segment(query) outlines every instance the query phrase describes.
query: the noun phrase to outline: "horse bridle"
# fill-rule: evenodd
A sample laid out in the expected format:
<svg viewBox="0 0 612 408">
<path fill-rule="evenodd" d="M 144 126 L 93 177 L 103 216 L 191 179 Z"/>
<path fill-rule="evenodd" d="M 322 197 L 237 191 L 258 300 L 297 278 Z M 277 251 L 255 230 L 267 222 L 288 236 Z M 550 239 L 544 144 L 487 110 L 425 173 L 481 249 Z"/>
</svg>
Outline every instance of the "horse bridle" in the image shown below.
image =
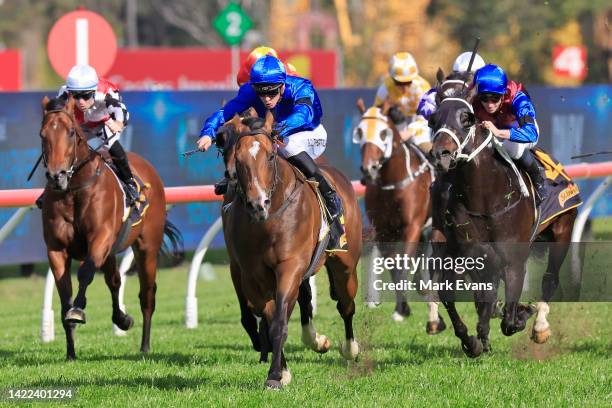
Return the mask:
<svg viewBox="0 0 612 408">
<path fill-rule="evenodd" d="M 237 144 L 239 139 L 246 136 L 252 136 L 263 135 L 269 138 L 272 142 L 273 147 L 272 158 L 267 160 L 273 162 L 273 180 L 271 188 L 267 191 L 265 191 L 267 196 L 271 199 L 277 187 L 279 179 L 278 174 L 278 164 L 277 160 L 278 156 L 278 149 L 274 139 L 263 129 L 255 129 L 243 134 L 239 136 L 235 143 Z M 240 186 L 240 183 L 237 183 L 237 192 L 240 197 L 244 202 L 246 200 L 246 196 L 243 190 Z"/>
<path fill-rule="evenodd" d="M 436 138 L 442 133 L 448 134 L 458 147 L 451 155 L 451 159 L 454 161 L 464 161 L 469 162 L 473 159 L 487 146 L 488 146 L 493 138 L 493 133 L 488 129 L 488 134 L 484 141 L 479 145 L 469 154 L 463 153 L 463 150 L 471 140 L 473 143 L 476 132 L 476 122 L 470 128 L 466 136 L 463 141 L 460 140 L 454 131 L 446 127 L 439 128 L 434 134 L 432 140 L 435 143 Z M 444 99 L 440 102 L 440 105 L 448 101 L 459 101 L 467 106 L 472 114 L 475 114 L 472 106 L 466 99 L 449 97 Z"/>
<path fill-rule="evenodd" d="M 92 152 L 84 159 L 79 162 L 77 155 L 76 137 L 75 138 L 73 149 L 74 153 L 72 161 L 69 169 L 65 171 L 67 179 L 67 184 L 69 184 L 72 177 L 75 174 L 86 164 L 92 159 L 94 153 Z M 56 109 L 47 111 L 44 116 L 43 121 L 44 122 L 48 115 L 52 113 L 62 113 L 68 116 L 70 121 L 73 126 L 69 129 L 72 135 L 70 136 L 77 136 L 78 137 L 76 128 L 74 125 L 74 120 L 72 116 L 67 112 L 63 109 Z M 43 164 L 45 168 L 48 168 L 48 163 L 46 150 L 43 143 L 42 152 Z M 95 177 L 99 176 L 99 171 L 96 171 Z"/>
</svg>

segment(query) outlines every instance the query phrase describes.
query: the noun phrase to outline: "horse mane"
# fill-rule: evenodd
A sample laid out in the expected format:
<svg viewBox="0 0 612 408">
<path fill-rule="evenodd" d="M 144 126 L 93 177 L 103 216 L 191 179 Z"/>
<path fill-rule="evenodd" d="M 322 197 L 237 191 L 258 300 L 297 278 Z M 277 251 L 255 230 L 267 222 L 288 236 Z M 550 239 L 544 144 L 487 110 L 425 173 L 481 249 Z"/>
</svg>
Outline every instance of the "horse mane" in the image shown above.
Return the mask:
<svg viewBox="0 0 612 408">
<path fill-rule="evenodd" d="M 46 105 L 45 108 L 46 111 L 56 111 L 63 110 L 66 106 L 66 100 L 60 97 L 56 97 L 49 100 Z"/>
</svg>

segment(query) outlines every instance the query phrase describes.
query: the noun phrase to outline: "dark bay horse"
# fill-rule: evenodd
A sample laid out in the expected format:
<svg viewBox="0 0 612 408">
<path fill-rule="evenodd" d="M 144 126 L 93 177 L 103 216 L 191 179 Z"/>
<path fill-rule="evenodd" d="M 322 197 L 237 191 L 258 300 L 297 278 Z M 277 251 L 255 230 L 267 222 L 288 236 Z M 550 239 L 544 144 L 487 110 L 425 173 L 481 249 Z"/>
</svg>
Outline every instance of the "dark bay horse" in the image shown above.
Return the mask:
<svg viewBox="0 0 612 408">
<path fill-rule="evenodd" d="M 102 269 L 112 297 L 112 321 L 123 330 L 127 330 L 133 326 L 134 320 L 120 309 L 118 295 L 121 281 L 116 260 L 116 253 L 131 245 L 137 262 L 140 285 L 140 303 L 143 316 L 141 352 L 149 352 L 151 321 L 155 306 L 156 278 L 158 254 L 163 247 L 164 233 L 168 236 L 175 251 L 181 246 L 181 235 L 166 218 L 166 203 L 162 181 L 152 165 L 138 155 L 128 154 L 134 172 L 145 184 L 144 192 L 150 204 L 141 222 L 133 227 L 120 248 L 113 248 L 122 226 L 125 199 L 116 177 L 100 156 L 89 149 L 87 141 L 74 117 L 75 102 L 71 97 L 67 101 L 44 98 L 43 103 L 44 115 L 40 133 L 43 157 L 46 168 L 47 183 L 42 206 L 43 229 L 49 262 L 54 276 L 61 303 L 63 325 L 66 335 L 68 359 L 75 359 L 74 332 L 77 323 L 85 323 L 86 289 L 93 279 L 96 269 Z M 73 302 L 70 268 L 72 259 L 82 261 L 78 271 L 79 290 Z"/>
<path fill-rule="evenodd" d="M 468 330 L 456 310 L 452 292 L 441 291 L 440 295 L 452 321 L 456 336 L 460 338 L 464 352 L 472 358 L 489 349 L 489 324 L 500 278 L 505 282 L 505 304 L 501 326 L 502 332 L 508 336 L 523 330 L 533 310 L 519 303 L 526 270 L 526 263 L 530 250 L 532 237 L 542 235 L 551 241 L 547 269 L 542 282 L 542 297 L 536 308 L 537 314 L 531 337 L 537 343 L 544 343 L 550 335 L 550 328 L 546 319 L 549 309 L 548 305 L 559 283 L 559 270 L 568 250 L 576 212 L 574 208 L 558 215 L 535 228 L 535 205 L 532 191 L 528 198 L 521 192 L 524 186 L 529 186 L 528 177 L 522 173 L 523 187 L 511 167 L 499 157 L 494 146 L 495 141 L 493 135 L 477 123 L 471 103 L 473 92 L 464 86 L 457 92 L 438 92 L 439 107 L 429 121 L 434 133 L 432 152 L 438 169 L 450 186 L 446 208 L 438 208 L 434 199 L 434 210 L 444 221 L 444 234 L 446 241 L 441 253 L 452 257 L 485 255 L 489 267 L 484 269 L 484 276 L 472 271 L 471 277 L 476 281 L 494 283 L 493 289 L 483 289 L 475 292 L 476 308 L 478 313 L 477 338 L 468 334 Z M 458 276 L 451 270 L 446 277 L 452 279 Z"/>
<path fill-rule="evenodd" d="M 372 107 L 366 110 L 363 100 L 359 99 L 356 104 L 363 117 L 355 130 L 353 142 L 360 145 L 362 158 L 361 162 L 362 182 L 366 185 L 365 196 L 365 205 L 366 213 L 374 229 L 374 240 L 381 245 L 381 256 L 392 256 L 385 247 L 384 243 L 404 243 L 404 253 L 411 257 L 415 256 L 425 222 L 429 216 L 430 210 L 429 190 L 432 180 L 430 169 L 427 162 L 411 147 L 401 139 L 400 134 L 388 115 L 391 106 L 384 104 L 382 108 Z M 429 301 L 429 314 L 426 330 L 428 334 L 437 334 L 445 329 L 445 324 L 438 312 L 438 303 Z M 411 313 L 404 292 L 396 291 L 396 306 L 392 316 L 393 321 L 401 321 Z M 399 282 L 404 279 L 405 271 L 393 269 L 391 273 L 394 282 Z"/>
<path fill-rule="evenodd" d="M 330 280 L 330 292 L 344 321 L 346 341 L 339 346 L 342 356 L 348 360 L 356 359 L 360 348 L 354 338 L 352 320 L 355 310 L 354 300 L 357 290 L 356 268 L 361 252 L 361 219 L 358 204 L 350 181 L 338 171 L 328 166 L 321 167 L 332 182 L 343 202 L 348 246 L 348 252 L 322 253 L 318 259 L 314 254 L 321 235 L 322 214 L 317 197 L 313 190 L 288 162 L 277 153 L 276 141 L 272 134 L 273 116 L 268 112 L 265 122 L 254 120 L 248 125 L 237 116 L 224 126 L 224 134 L 217 134 L 217 144 L 224 149 L 226 156 L 230 151 L 234 158 L 225 158 L 229 171 L 236 178 L 235 195 L 226 197 L 223 215 L 224 236 L 230 258 L 230 270 L 241 308 L 243 325 L 249 334 L 255 348 L 261 348 L 261 361 L 267 361 L 268 352 L 272 352 L 272 361 L 265 384 L 267 388 L 277 389 L 291 380 L 283 350 L 287 335 L 288 321 L 297 300 L 302 310 L 303 339 L 317 351 L 324 352 L 330 347 L 329 339 L 317 334 L 312 324 L 312 312 L 307 272 L 315 273 L 325 264 Z M 254 315 L 261 319 L 258 333 Z"/>
</svg>

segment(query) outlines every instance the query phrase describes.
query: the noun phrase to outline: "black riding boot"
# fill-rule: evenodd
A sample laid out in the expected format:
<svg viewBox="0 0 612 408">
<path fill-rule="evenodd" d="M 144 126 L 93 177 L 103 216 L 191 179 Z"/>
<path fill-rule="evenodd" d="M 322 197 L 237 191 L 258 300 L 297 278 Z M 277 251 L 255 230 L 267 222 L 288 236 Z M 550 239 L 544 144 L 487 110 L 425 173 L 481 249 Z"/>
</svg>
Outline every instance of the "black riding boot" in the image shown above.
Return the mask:
<svg viewBox="0 0 612 408">
<path fill-rule="evenodd" d="M 227 192 L 229 181 L 227 177 L 223 177 L 221 180 L 214 184 L 214 191 L 215 195 L 223 195 Z"/>
<path fill-rule="evenodd" d="M 336 249 L 346 249 L 346 240 L 344 226 L 344 221 L 342 203 L 336 192 L 321 172 L 319 167 L 309 155 L 305 151 L 289 158 L 288 161 L 300 170 L 308 178 L 312 178 L 317 181 L 319 190 L 323 198 L 332 223 L 332 231 L 334 226 L 336 230 L 330 234 L 330 241 L 328 247 L 329 250 Z"/>
<path fill-rule="evenodd" d="M 137 188 L 136 181 L 134 180 L 133 175 L 128 162 L 127 155 L 119 142 L 115 142 L 109 150 L 113 162 L 117 168 L 117 174 L 126 187 L 127 204 L 130 206 L 139 199 L 139 195 Z"/>
<path fill-rule="evenodd" d="M 546 198 L 547 194 L 545 188 L 545 179 L 533 155 L 529 149 L 525 149 L 525 150 L 521 157 L 515 161 L 519 168 L 523 170 L 528 174 L 532 181 L 536 192 L 536 206 L 539 206 Z"/>
</svg>

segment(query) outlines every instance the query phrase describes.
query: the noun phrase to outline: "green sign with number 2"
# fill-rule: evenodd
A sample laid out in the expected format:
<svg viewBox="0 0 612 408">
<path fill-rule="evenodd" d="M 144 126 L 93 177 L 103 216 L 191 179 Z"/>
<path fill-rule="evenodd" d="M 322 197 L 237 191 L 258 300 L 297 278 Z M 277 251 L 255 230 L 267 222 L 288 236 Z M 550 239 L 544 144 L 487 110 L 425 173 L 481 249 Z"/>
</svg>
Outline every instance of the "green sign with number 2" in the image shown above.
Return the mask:
<svg viewBox="0 0 612 408">
<path fill-rule="evenodd" d="M 232 46 L 240 43 L 243 37 L 253 25 L 252 21 L 249 17 L 238 4 L 231 2 L 219 13 L 213 22 L 213 26 L 228 45 Z"/>
</svg>

